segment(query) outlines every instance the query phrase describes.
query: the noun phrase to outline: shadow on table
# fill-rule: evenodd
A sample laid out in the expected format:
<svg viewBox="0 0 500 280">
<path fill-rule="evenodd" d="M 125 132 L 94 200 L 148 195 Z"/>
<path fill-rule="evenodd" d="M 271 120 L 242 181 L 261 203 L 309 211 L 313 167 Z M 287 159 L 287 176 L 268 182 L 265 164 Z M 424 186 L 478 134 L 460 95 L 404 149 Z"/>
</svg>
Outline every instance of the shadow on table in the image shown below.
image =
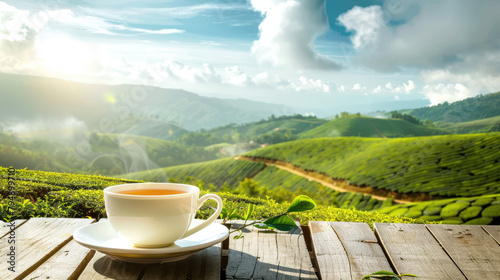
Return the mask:
<svg viewBox="0 0 500 280">
<path fill-rule="evenodd" d="M 110 279 L 117 279 L 121 280 L 132 279 L 145 279 L 200 280 L 206 280 L 211 279 L 215 280 L 224 279 L 318 279 L 313 272 L 285 266 L 279 266 L 263 262 L 248 254 L 242 253 L 242 257 L 246 259 L 255 259 L 253 268 L 248 266 L 249 270 L 238 270 L 224 277 L 224 273 L 218 274 L 215 273 L 208 275 L 209 271 L 200 271 L 191 269 L 200 259 L 195 255 L 191 256 L 187 259 L 171 263 L 157 264 L 143 264 L 129 263 L 115 260 L 108 256 L 101 257 L 94 264 L 94 269 L 97 273 Z"/>
</svg>

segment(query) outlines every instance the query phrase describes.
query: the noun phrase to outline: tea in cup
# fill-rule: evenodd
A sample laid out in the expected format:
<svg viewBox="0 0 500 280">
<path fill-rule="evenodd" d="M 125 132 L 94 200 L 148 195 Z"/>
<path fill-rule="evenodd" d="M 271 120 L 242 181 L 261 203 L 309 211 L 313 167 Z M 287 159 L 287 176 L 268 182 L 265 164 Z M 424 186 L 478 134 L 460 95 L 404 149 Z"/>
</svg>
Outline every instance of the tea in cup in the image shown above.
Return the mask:
<svg viewBox="0 0 500 280">
<path fill-rule="evenodd" d="M 118 235 L 128 240 L 133 246 L 149 248 L 169 246 L 177 240 L 191 235 L 210 225 L 220 215 L 222 208 L 222 201 L 220 197 L 214 194 L 207 194 L 199 199 L 199 188 L 191 185 L 168 183 L 136 183 L 111 186 L 104 189 L 105 208 L 109 222 Z M 217 201 L 217 209 L 208 219 L 197 225 L 192 225 L 197 210 L 209 199 Z"/>
</svg>

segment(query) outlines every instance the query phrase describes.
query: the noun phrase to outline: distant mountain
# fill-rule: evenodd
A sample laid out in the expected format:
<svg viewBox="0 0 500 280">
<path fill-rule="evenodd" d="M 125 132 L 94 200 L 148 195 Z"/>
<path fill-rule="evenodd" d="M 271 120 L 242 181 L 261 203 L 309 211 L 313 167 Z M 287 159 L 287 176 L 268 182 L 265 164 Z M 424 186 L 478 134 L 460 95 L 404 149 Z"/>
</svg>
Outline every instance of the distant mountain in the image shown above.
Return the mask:
<svg viewBox="0 0 500 280">
<path fill-rule="evenodd" d="M 365 117 L 348 116 L 333 120 L 303 133 L 299 134 L 299 137 L 306 138 L 331 137 L 347 136 L 370 137 L 386 137 L 390 138 L 399 137 L 426 136 L 448 134 L 446 131 L 442 130 L 414 124 L 404 120 L 398 119 L 384 119 Z"/>
<path fill-rule="evenodd" d="M 450 122 L 454 123 L 459 122 L 465 122 L 477 120 L 494 117 L 500 115 L 500 92 L 483 95 L 480 95 L 460 101 L 450 103 L 446 102 L 438 105 L 409 110 L 405 111 L 421 120 L 429 119 L 434 122 Z"/>
<path fill-rule="evenodd" d="M 244 137 L 252 138 L 263 134 L 275 131 L 280 131 L 284 133 L 288 131 L 294 134 L 298 134 L 323 124 L 328 121 L 314 117 L 307 117 L 299 115 L 291 116 L 271 117 L 265 120 L 249 123 L 239 125 L 233 124 L 215 128 L 207 131 L 221 137 L 225 135 L 233 135 L 237 133 Z"/>
<path fill-rule="evenodd" d="M 160 126 L 156 130 L 165 129 L 165 124 L 175 125 L 189 130 L 208 129 L 230 123 L 243 123 L 255 121 L 265 118 L 273 114 L 289 113 L 290 109 L 285 108 L 281 105 L 277 105 L 240 99 L 236 100 L 228 100 L 205 97 L 183 90 L 137 85 L 114 85 L 88 84 L 51 78 L 5 74 L 0 74 L 0 92 L 2 99 L 0 106 L 0 118 L 4 121 L 23 121 L 37 119 L 59 120 L 67 118 L 74 118 L 84 122 L 89 129 L 104 132 L 122 133 L 118 128 L 136 130 L 147 122 L 153 121 Z"/>
</svg>

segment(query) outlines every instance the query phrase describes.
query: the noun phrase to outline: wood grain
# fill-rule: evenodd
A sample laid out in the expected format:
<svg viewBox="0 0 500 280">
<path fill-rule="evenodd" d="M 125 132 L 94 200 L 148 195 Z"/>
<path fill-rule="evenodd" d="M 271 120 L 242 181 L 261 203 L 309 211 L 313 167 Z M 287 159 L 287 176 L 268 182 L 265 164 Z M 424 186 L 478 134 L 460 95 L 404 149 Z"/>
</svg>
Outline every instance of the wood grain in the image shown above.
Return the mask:
<svg viewBox="0 0 500 280">
<path fill-rule="evenodd" d="M 494 238 L 498 245 L 499 244 L 500 246 L 500 226 L 496 225 L 495 226 L 491 225 L 487 225 L 489 226 L 482 226 L 482 227 L 488 234 Z"/>
<path fill-rule="evenodd" d="M 10 232 L 11 232 L 11 226 L 14 225 L 14 229 L 16 229 L 27 221 L 26 219 L 17 219 L 19 220 L 14 220 L 12 224 L 9 221 L 9 223 L 1 221 L 0 222 L 0 238 L 2 238 Z"/>
<path fill-rule="evenodd" d="M 350 266 L 350 274 L 352 279 L 359 279 L 368 274 L 378 271 L 392 271 L 392 269 L 372 230 L 368 224 L 364 223 L 338 222 L 331 222 L 330 225 L 333 229 L 340 240 L 347 254 L 347 256 Z"/>
<path fill-rule="evenodd" d="M 320 275 L 322 280 L 339 279 L 353 279 L 351 276 L 351 270 L 348 258 L 347 253 L 338 237 L 328 222 L 322 222 L 310 221 L 309 226 L 311 233 L 314 254 L 317 261 Z"/>
<path fill-rule="evenodd" d="M 455 280 L 460 279 L 466 279 L 462 273 L 436 240 L 423 224 L 387 224 L 377 223 L 373 226 L 384 249 L 388 255 L 396 270 L 400 274 L 404 273 L 415 274 L 421 279 L 426 279 L 433 280 L 438 279 L 442 280 L 451 279 Z"/>
<path fill-rule="evenodd" d="M 496 242 L 481 226 L 463 225 L 427 225 L 427 227 L 464 274 L 469 280 L 476 279 L 500 279 L 500 247 Z"/>
<path fill-rule="evenodd" d="M 81 274 L 78 279 L 90 280 L 105 279 L 135 280 L 140 279 L 141 275 L 143 275 L 147 265 L 142 264 L 126 263 L 128 262 L 117 261 L 106 255 L 100 252 L 95 252 L 95 254 Z"/>
<path fill-rule="evenodd" d="M 158 279 L 173 280 L 181 279 L 200 280 L 220 280 L 221 266 L 221 249 L 220 244 L 217 244 L 201 251 L 183 260 L 175 262 L 155 265 L 151 265 L 147 267 L 144 276 L 140 279 L 145 280 L 154 280 Z"/>
<path fill-rule="evenodd" d="M 230 237 L 228 266 L 226 268 L 226 279 L 317 279 L 301 232 L 300 227 L 289 232 L 268 232 L 256 229 L 255 227 L 248 227 L 243 230 L 243 238 L 239 239 L 232 239 L 237 233 L 232 233 Z M 233 225 L 240 225 L 242 222 L 232 221 Z"/>
<path fill-rule="evenodd" d="M 63 247 L 47 260 L 26 277 L 26 279 L 77 279 L 94 255 L 95 251 L 82 246 L 72 239 L 70 242 Z"/>
<path fill-rule="evenodd" d="M 67 243 L 72 239 L 72 233 L 80 227 L 90 224 L 94 220 L 88 219 L 45 218 L 32 218 L 16 230 L 15 241 L 15 258 L 16 264 L 14 273 L 6 269 L 0 270 L 0 279 L 21 279 L 33 271 L 48 259 Z M 11 252 L 11 248 L 12 244 L 8 244 L 4 237 L 0 241 L 0 254 L 4 256 Z"/>
</svg>

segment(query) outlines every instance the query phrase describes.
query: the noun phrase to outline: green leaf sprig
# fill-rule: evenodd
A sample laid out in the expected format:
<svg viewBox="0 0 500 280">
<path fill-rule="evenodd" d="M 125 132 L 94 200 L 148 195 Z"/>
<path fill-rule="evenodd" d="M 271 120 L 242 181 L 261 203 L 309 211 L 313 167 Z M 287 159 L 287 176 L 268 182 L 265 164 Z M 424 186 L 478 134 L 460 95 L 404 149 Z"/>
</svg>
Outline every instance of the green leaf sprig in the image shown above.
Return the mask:
<svg viewBox="0 0 500 280">
<path fill-rule="evenodd" d="M 289 213 L 296 212 L 301 212 L 310 210 L 316 207 L 315 202 L 309 197 L 305 195 L 298 195 L 292 202 L 286 212 L 269 218 L 268 219 L 255 221 L 247 224 L 247 223 L 255 209 L 255 204 L 249 204 L 243 217 L 237 214 L 236 213 L 236 209 L 228 210 L 224 208 L 221 213 L 221 217 L 223 220 L 223 224 L 226 224 L 228 220 L 235 219 L 240 219 L 244 220 L 244 224 L 238 228 L 231 231 L 230 233 L 239 232 L 241 233 L 239 235 L 234 237 L 234 239 L 242 238 L 242 234 L 241 229 L 252 225 L 260 229 L 288 231 L 297 227 L 297 226 L 294 220 L 288 216 Z"/>
<path fill-rule="evenodd" d="M 412 277 L 419 277 L 413 274 L 401 274 L 399 275 L 393 272 L 387 271 L 377 271 L 379 272 L 372 273 L 367 275 L 362 278 L 362 280 L 373 280 L 377 279 L 384 280 L 401 280 L 403 276 Z"/>
</svg>

